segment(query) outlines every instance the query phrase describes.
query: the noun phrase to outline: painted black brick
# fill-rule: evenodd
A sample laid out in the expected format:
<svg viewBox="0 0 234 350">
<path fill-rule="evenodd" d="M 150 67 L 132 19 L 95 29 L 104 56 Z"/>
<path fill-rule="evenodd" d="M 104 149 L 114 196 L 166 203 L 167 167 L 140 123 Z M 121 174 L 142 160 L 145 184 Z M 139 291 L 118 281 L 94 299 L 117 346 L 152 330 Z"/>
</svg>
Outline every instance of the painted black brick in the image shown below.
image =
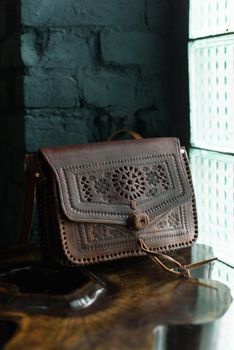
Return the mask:
<svg viewBox="0 0 234 350">
<path fill-rule="evenodd" d="M 72 30 L 59 29 L 55 30 L 43 30 L 29 30 L 24 33 L 21 38 L 21 46 L 22 58 L 25 65 L 35 67 L 33 66 L 41 67 L 46 69 L 50 68 L 59 70 L 65 68 L 73 69 L 77 67 L 81 68 L 82 67 L 90 66 L 93 64 L 92 55 L 93 57 L 92 49 L 94 40 L 93 35 L 85 35 L 74 29 Z"/>
<path fill-rule="evenodd" d="M 69 75 L 50 75 L 43 73 L 33 71 L 33 74 L 24 77 L 24 97 L 25 105 L 29 108 L 62 108 L 67 107 L 71 108 L 76 106 L 76 81 Z M 37 121 L 35 118 L 35 124 Z"/>
<path fill-rule="evenodd" d="M 58 0 L 51 0 L 47 1 L 41 0 L 35 0 L 31 1 L 27 0 L 21 0 L 22 6 L 22 21 L 24 25 L 36 27 L 62 27 L 85 26 L 101 26 L 133 28 L 144 28 L 144 18 L 145 4 L 144 0 Z"/>
<path fill-rule="evenodd" d="M 105 0 L 101 1 L 87 0 L 36 1 L 32 2 L 22 0 L 22 21 L 23 27 L 21 39 L 21 53 L 24 64 L 27 69 L 27 74 L 24 79 L 25 104 L 30 116 L 26 124 L 26 146 L 29 151 L 40 145 L 51 142 L 51 133 L 45 133 L 46 127 L 54 133 L 58 132 L 59 137 L 53 137 L 53 143 L 74 143 L 74 138 L 68 136 L 69 125 L 73 125 L 74 133 L 77 127 L 77 134 L 75 139 L 77 143 L 103 139 L 103 128 L 96 127 L 99 121 L 108 120 L 109 127 L 105 129 L 114 132 L 115 128 L 122 125 L 138 129 L 138 120 L 144 128 L 140 128 L 141 133 L 146 137 L 150 131 L 150 136 L 168 133 L 171 115 L 170 104 L 170 89 L 168 85 L 170 70 L 169 56 L 170 42 L 170 32 L 168 32 L 168 19 L 170 8 L 168 0 L 153 2 L 149 0 Z M 96 122 L 92 124 L 94 132 L 88 134 L 88 128 L 84 127 L 86 118 L 79 120 L 83 109 L 88 123 L 92 117 Z M 39 120 L 38 114 L 32 111 L 36 108 L 44 115 L 44 110 L 50 108 L 51 116 Z M 58 116 L 60 109 L 67 109 L 66 118 L 57 117 L 55 125 L 51 128 L 53 116 Z M 37 142 L 32 142 L 35 132 L 37 136 Z M 154 27 L 152 13 L 154 13 L 156 25 Z M 80 126 L 84 132 L 79 133 Z M 77 116 L 72 115 L 76 110 Z M 39 122 L 40 128 L 36 128 Z M 143 122 L 144 117 L 147 123 Z"/>
<path fill-rule="evenodd" d="M 6 247 L 12 244 L 16 237 L 19 224 L 22 205 L 23 179 L 24 130 L 24 124 L 22 106 L 23 106 L 22 95 L 22 77 L 23 67 L 20 56 L 20 4 L 18 1 L 2 0 L 0 2 L 0 120 L 1 124 L 0 131 L 0 160 L 1 164 L 0 181 L 0 220 L 1 224 L 0 245 L 1 249 Z"/>
<path fill-rule="evenodd" d="M 1 2 L 0 5 L 0 38 L 1 38 L 5 35 L 7 30 L 7 26 L 6 21 L 7 23 L 6 14 L 6 6 L 5 2 Z"/>
<path fill-rule="evenodd" d="M 161 0 L 147 0 L 146 3 L 146 16 L 147 24 L 150 29 L 162 34 L 166 35 L 167 34 L 172 30 L 173 16 L 173 12 L 174 10 L 173 5 L 173 1 Z M 183 6 L 182 3 L 183 0 L 181 2 L 181 7 Z M 178 0 L 173 0 L 176 1 Z"/>
<path fill-rule="evenodd" d="M 172 34 L 171 17 L 173 10 L 170 0 L 52 0 L 48 1 L 38 0 L 21 0 L 19 3 L 21 12 L 21 21 L 7 28 L 3 11 L 0 15 L 0 39 L 4 48 L 0 54 L 0 69 L 5 71 L 0 82 L 0 107 L 15 106 L 24 107 L 25 146 L 27 151 L 34 151 L 43 146 L 91 142 L 106 139 L 111 133 L 120 128 L 134 129 L 144 136 L 164 136 L 170 133 L 173 112 L 171 103 L 172 89 L 171 63 L 173 59 L 171 54 Z M 23 74 L 23 101 L 17 93 L 21 84 L 18 74 Z M 20 49 L 11 51 L 11 47 L 19 45 L 18 34 L 20 34 Z M 4 6 L 11 0 L 4 0 L 0 5 L 1 10 Z M 9 218 L 8 210 L 5 217 Z M 21 57 L 24 66 L 22 70 Z"/>
<path fill-rule="evenodd" d="M 101 34 L 101 51 L 104 62 L 108 64 L 125 65 L 150 65 L 154 67 L 159 73 L 161 72 L 165 63 L 165 58 L 168 54 L 168 41 L 162 35 L 154 33 L 148 32 L 133 32 L 119 31 L 121 32 L 107 30 Z"/>
</svg>

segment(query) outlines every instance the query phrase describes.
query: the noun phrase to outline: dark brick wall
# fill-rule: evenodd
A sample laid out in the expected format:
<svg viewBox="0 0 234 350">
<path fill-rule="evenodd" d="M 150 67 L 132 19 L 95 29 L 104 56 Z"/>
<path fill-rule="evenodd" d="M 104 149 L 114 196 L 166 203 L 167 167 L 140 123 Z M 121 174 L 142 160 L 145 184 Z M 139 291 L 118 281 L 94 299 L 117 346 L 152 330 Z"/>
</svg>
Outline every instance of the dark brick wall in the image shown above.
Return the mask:
<svg viewBox="0 0 234 350">
<path fill-rule="evenodd" d="M 16 230 L 19 225 L 19 219 L 21 214 L 23 183 L 23 166 L 24 144 L 24 123 L 22 85 L 23 65 L 21 61 L 20 52 L 20 32 L 21 28 L 20 15 L 20 6 L 19 1 L 1 0 L 0 5 L 0 124 L 0 161 L 1 165 L 0 178 L 0 220 L 1 224 L 0 241 L 0 248 L 4 248 L 12 243 L 16 235 Z"/>
<path fill-rule="evenodd" d="M 42 145 L 49 145 L 90 142 L 105 139 L 118 128 L 129 128 L 139 131 L 145 136 L 167 135 L 170 131 L 171 117 L 171 89 L 170 85 L 171 69 L 170 61 L 171 27 L 171 16 L 172 8 L 169 0 L 65 0 L 35 1 L 22 0 L 22 18 L 23 30 L 21 41 L 22 58 L 26 68 L 24 80 L 26 137 L 26 150 L 35 150 Z"/>
<path fill-rule="evenodd" d="M 180 138 L 182 144 L 189 147 L 190 143 L 190 137 L 189 98 L 188 55 L 188 50 L 187 46 L 188 42 L 189 14 L 189 0 L 171 0 L 172 10 L 172 26 L 171 49 L 173 59 L 171 61 L 172 74 L 171 79 L 172 97 L 171 104 L 173 108 L 172 123 L 172 128 L 171 130 L 172 134 Z"/>
<path fill-rule="evenodd" d="M 106 139 L 111 133 L 120 128 L 134 129 L 146 137 L 153 136 L 177 135 L 186 143 L 188 126 L 187 63 L 187 22 L 188 0 L 20 0 L 0 0 L 0 112 L 1 117 L 0 140 L 0 159 L 1 163 L 0 184 L 0 211 L 2 227 L 0 238 L 1 247 L 12 244 L 19 224 L 23 189 L 23 155 L 25 150 L 33 151 L 44 145 L 51 145 L 90 142 Z"/>
</svg>

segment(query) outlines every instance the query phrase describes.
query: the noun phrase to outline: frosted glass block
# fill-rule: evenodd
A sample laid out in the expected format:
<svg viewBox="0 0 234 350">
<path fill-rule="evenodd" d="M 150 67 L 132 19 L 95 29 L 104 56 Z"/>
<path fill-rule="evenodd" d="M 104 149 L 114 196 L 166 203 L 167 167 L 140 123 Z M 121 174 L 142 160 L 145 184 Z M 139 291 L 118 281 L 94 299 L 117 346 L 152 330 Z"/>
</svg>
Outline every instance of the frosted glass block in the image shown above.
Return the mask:
<svg viewBox="0 0 234 350">
<path fill-rule="evenodd" d="M 216 255 L 223 261 L 234 266 L 234 156 L 224 154 L 215 152 L 195 149 L 190 149 L 190 158 L 192 174 L 195 191 L 198 215 L 199 237 L 198 242 L 207 244 L 213 247 Z"/>
<path fill-rule="evenodd" d="M 234 35 L 228 35 L 213 38 L 198 40 L 189 43 L 189 63 L 190 101 L 191 137 L 191 145 L 198 147 L 227 152 L 234 152 Z"/>
<path fill-rule="evenodd" d="M 228 286 L 231 290 L 232 292 L 233 297 L 234 295 L 234 268 L 232 268 L 229 266 L 223 263 L 219 262 L 215 262 L 212 271 L 211 278 L 214 280 L 220 281 L 221 282 Z"/>
<path fill-rule="evenodd" d="M 189 38 L 195 38 L 218 34 L 227 33 L 234 31 L 234 0 L 190 0 L 189 29 Z"/>
</svg>

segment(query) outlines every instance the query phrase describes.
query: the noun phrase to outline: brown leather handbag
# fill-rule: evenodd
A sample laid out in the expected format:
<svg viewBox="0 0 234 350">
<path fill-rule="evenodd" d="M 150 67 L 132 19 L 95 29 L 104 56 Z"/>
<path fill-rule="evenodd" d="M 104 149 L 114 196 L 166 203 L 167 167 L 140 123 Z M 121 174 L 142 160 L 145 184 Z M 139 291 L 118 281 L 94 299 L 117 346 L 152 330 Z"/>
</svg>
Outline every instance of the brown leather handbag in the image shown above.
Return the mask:
<svg viewBox="0 0 234 350">
<path fill-rule="evenodd" d="M 38 153 L 27 155 L 25 213 L 19 242 L 24 244 L 29 241 L 31 224 L 37 188 L 41 219 L 43 223 L 42 242 L 48 256 L 58 263 L 65 265 L 85 265 L 123 258 L 137 256 L 147 253 L 165 269 L 176 274 L 188 276 L 189 270 L 173 259 L 164 254 L 179 248 L 191 246 L 198 237 L 195 200 L 186 151 L 181 147 L 178 138 L 160 138 L 142 139 L 137 133 L 129 132 L 136 139 L 130 140 L 112 141 L 70 146 L 41 148 Z M 115 135 L 126 131 L 122 130 Z M 165 265 L 165 260 L 170 263 Z"/>
</svg>

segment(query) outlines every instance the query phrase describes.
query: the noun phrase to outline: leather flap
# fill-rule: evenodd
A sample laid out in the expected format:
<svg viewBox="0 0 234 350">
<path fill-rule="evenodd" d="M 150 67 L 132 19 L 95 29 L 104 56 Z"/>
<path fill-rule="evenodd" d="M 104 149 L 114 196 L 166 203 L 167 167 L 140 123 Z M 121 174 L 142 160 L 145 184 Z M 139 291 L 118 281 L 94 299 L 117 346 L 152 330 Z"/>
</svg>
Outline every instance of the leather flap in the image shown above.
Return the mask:
<svg viewBox="0 0 234 350">
<path fill-rule="evenodd" d="M 192 196 L 192 191 L 187 176 L 181 153 L 179 141 L 175 138 L 156 138 L 152 139 L 104 142 L 82 145 L 45 148 L 41 148 L 41 153 L 50 167 L 57 182 L 62 207 L 65 215 L 72 221 L 83 222 L 125 224 L 130 216 L 134 214 L 146 214 L 151 223 L 157 216 L 188 201 Z"/>
</svg>

